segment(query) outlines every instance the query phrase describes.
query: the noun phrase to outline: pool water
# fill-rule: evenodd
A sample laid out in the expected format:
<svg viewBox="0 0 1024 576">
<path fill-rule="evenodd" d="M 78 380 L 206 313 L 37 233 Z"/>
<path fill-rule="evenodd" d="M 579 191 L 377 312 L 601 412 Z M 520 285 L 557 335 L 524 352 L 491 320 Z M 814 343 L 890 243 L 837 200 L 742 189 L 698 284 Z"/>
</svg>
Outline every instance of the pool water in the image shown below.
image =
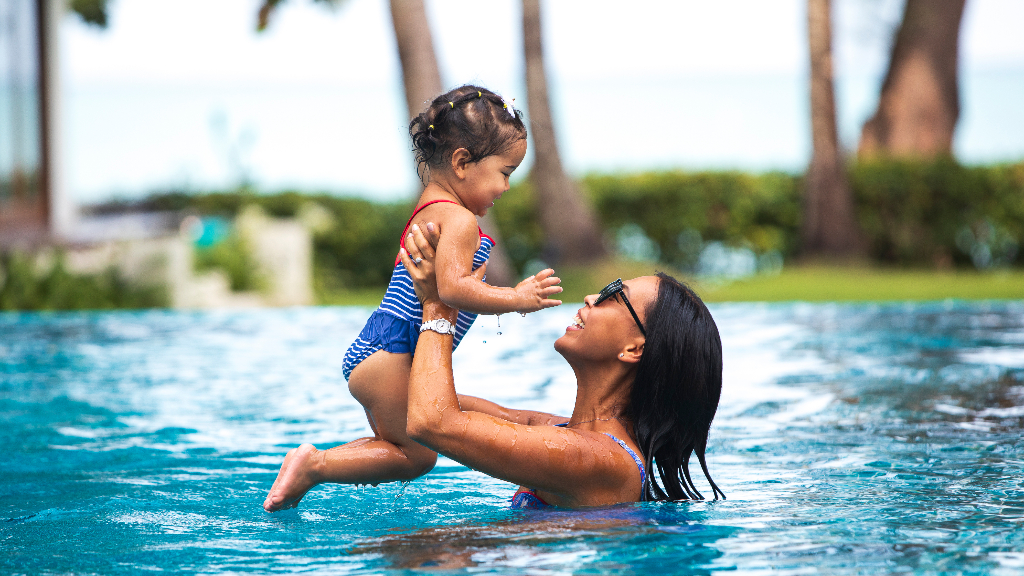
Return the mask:
<svg viewBox="0 0 1024 576">
<path fill-rule="evenodd" d="M 179 573 L 292 572 L 370 574 L 407 572 L 529 574 L 775 573 L 880 574 L 1018 574 L 1024 572 L 1024 302 L 947 303 L 724 305 L 711 307 L 724 339 L 725 381 L 722 403 L 712 431 L 709 465 L 729 500 L 715 502 L 649 503 L 579 511 L 508 511 L 514 487 L 442 458 L 432 473 L 413 482 L 376 487 L 324 486 L 309 492 L 299 509 L 268 515 L 260 506 L 286 450 L 305 440 L 327 447 L 368 433 L 364 415 L 341 379 L 342 354 L 370 312 L 364 308 L 320 308 L 191 313 L 169 311 L 0 315 L 0 573 Z M 572 372 L 550 346 L 576 310 L 569 305 L 524 317 L 508 316 L 479 319 L 454 357 L 459 390 L 516 406 L 566 413 L 575 399 Z"/>
</svg>

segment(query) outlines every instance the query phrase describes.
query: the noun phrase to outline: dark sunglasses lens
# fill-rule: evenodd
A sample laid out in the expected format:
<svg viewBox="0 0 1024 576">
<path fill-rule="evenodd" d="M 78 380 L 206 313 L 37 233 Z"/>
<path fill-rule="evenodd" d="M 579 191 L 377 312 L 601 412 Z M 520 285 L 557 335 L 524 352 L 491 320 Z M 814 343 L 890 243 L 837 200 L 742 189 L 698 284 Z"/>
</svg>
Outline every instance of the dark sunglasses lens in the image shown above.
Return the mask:
<svg viewBox="0 0 1024 576">
<path fill-rule="evenodd" d="M 622 283 L 621 279 L 612 282 L 600 291 L 599 295 L 595 302 L 595 306 L 612 296 L 616 294 L 622 290 Z"/>
</svg>

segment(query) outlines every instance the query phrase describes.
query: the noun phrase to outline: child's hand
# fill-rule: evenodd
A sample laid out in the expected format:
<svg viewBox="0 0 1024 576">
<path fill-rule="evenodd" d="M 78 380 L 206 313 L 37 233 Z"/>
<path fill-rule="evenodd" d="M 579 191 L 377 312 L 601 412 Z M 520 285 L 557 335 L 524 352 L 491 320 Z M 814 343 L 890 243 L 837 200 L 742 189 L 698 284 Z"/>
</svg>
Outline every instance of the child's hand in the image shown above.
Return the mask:
<svg viewBox="0 0 1024 576">
<path fill-rule="evenodd" d="M 563 291 L 562 287 L 556 285 L 560 283 L 559 277 L 552 276 L 555 272 L 551 269 L 546 269 L 533 276 L 527 278 L 516 285 L 515 290 L 521 301 L 520 307 L 516 311 L 524 314 L 559 305 L 563 302 L 548 298 Z"/>
</svg>

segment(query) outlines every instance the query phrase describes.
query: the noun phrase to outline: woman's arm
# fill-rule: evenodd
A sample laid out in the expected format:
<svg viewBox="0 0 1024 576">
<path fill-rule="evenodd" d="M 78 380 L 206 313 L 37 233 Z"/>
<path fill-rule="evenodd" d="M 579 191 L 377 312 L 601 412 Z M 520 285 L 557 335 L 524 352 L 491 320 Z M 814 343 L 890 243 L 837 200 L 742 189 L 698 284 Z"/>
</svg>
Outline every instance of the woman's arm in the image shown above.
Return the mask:
<svg viewBox="0 0 1024 576">
<path fill-rule="evenodd" d="M 491 286 L 481 281 L 480 277 L 473 274 L 473 255 L 478 247 L 480 239 L 477 220 L 466 210 L 453 205 L 435 204 L 424 210 L 425 216 L 440 217 L 444 233 L 437 242 L 436 263 L 438 292 L 442 301 L 453 307 L 480 314 L 497 314 L 515 312 L 527 313 L 561 304 L 561 300 L 554 300 L 549 298 L 563 290 L 557 285 L 560 281 L 550 270 L 546 270 L 519 283 L 515 288 Z M 411 243 L 408 234 L 404 242 Z"/>
<path fill-rule="evenodd" d="M 451 366 L 453 337 L 428 330 L 421 334 L 414 356 L 409 386 L 407 430 L 411 438 L 432 449 L 467 466 L 498 478 L 542 491 L 550 503 L 562 506 L 598 505 L 626 501 L 640 486 L 627 488 L 638 471 L 630 457 L 605 435 L 550 426 L 535 426 L 518 424 L 486 413 L 462 410 L 455 390 Z M 423 303 L 424 321 L 442 318 L 455 322 L 457 310 L 442 302 L 433 281 L 432 250 L 417 228 L 414 243 L 407 241 L 407 246 L 422 253 L 423 261 L 417 266 L 403 250 L 400 254 L 415 283 L 417 294 Z"/>
<path fill-rule="evenodd" d="M 483 413 L 519 424 L 532 425 L 555 425 L 565 423 L 569 421 L 568 417 L 537 411 L 508 408 L 487 400 L 477 397 L 457 394 L 462 411 L 470 411 Z"/>
</svg>

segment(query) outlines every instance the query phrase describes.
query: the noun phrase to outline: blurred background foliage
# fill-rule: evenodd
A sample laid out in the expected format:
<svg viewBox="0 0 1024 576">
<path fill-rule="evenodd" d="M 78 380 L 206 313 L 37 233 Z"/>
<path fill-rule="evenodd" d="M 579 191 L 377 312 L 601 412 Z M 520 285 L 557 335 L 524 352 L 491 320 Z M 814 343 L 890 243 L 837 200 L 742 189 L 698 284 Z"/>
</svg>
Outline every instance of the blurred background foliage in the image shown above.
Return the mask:
<svg viewBox="0 0 1024 576">
<path fill-rule="evenodd" d="M 705 280 L 709 274 L 700 268 L 701 254 L 713 248 L 743 250 L 759 259 L 750 272 L 764 272 L 760 259 L 770 254 L 789 264 L 800 263 L 800 235 L 803 176 L 776 172 L 755 174 L 732 171 L 665 171 L 627 174 L 592 174 L 581 178 L 580 187 L 593 203 L 614 258 L 600 272 L 609 276 L 635 267 L 638 274 L 655 266 Z M 853 163 L 848 170 L 860 227 L 869 244 L 869 263 L 900 269 L 980 270 L 1019 267 L 1024 261 L 1019 248 L 1024 239 L 1024 163 L 964 167 L 950 160 L 919 162 L 891 160 Z M 308 220 L 313 212 L 319 220 L 314 227 L 314 288 L 318 302 L 376 304 L 389 280 L 401 232 L 413 208 L 411 202 L 374 202 L 366 199 L 293 191 L 265 195 L 243 188 L 239 191 L 199 193 L 171 192 L 153 194 L 143 200 L 114 202 L 92 207 L 90 212 L 172 211 L 231 221 L 247 206 L 258 206 L 271 216 Z M 113 270 L 91 276 L 68 273 L 59 252 L 45 263 L 9 252 L 0 259 L 0 309 L 136 308 L 167 305 L 163 288 L 131 285 Z M 511 262 L 521 277 L 543 268 L 544 235 L 537 216 L 535 192 L 527 179 L 504 195 L 493 212 Z M 196 246 L 195 267 L 200 271 L 219 267 L 227 273 L 234 291 L 261 289 L 252 256 L 239 235 L 230 230 L 222 241 Z M 578 276 L 582 291 L 592 283 L 589 272 L 562 266 L 558 272 L 568 283 Z"/>
<path fill-rule="evenodd" d="M 0 310 L 64 310 L 166 307 L 169 303 L 166 287 L 156 285 L 143 285 L 126 280 L 116 269 L 111 268 L 99 274 L 77 274 L 67 271 L 63 256 L 58 252 L 42 258 L 29 256 L 15 252 L 0 253 Z"/>
<path fill-rule="evenodd" d="M 629 174 L 592 174 L 580 179 L 581 187 L 597 211 L 608 245 L 622 262 L 639 261 L 698 276 L 700 256 L 712 244 L 751 251 L 755 256 L 777 255 L 779 264 L 800 262 L 800 235 L 803 176 L 776 172 L 755 174 L 732 171 L 666 171 Z M 924 162 L 877 161 L 852 164 L 848 169 L 860 226 L 869 243 L 869 263 L 906 268 L 973 269 L 1019 266 L 1022 262 L 1019 246 L 1024 239 L 1024 163 L 966 167 L 949 160 Z M 93 208 L 97 211 L 170 210 L 232 219 L 246 205 L 258 205 L 272 216 L 301 218 L 311 205 L 328 214 L 327 223 L 314 229 L 314 283 L 319 302 L 331 302 L 331 293 L 363 291 L 377 299 L 390 278 L 399 236 L 413 208 L 410 202 L 374 202 L 364 199 L 290 191 L 266 195 L 244 190 L 236 192 L 190 193 L 161 193 L 130 205 L 113 203 Z M 528 180 L 515 185 L 492 210 L 511 261 L 521 277 L 543 267 L 544 236 L 537 216 L 534 190 Z M 197 251 L 199 266 L 220 266 L 229 273 L 236 288 L 253 286 L 246 278 L 245 248 L 229 242 L 218 244 L 220 253 Z"/>
<path fill-rule="evenodd" d="M 207 246 L 196 246 L 194 254 L 194 269 L 199 272 L 214 270 L 221 270 L 226 274 L 229 280 L 231 290 L 236 292 L 251 291 L 259 291 L 265 288 L 265 279 L 258 274 L 259 270 L 252 251 L 241 235 L 232 232 L 220 241 Z"/>
</svg>

